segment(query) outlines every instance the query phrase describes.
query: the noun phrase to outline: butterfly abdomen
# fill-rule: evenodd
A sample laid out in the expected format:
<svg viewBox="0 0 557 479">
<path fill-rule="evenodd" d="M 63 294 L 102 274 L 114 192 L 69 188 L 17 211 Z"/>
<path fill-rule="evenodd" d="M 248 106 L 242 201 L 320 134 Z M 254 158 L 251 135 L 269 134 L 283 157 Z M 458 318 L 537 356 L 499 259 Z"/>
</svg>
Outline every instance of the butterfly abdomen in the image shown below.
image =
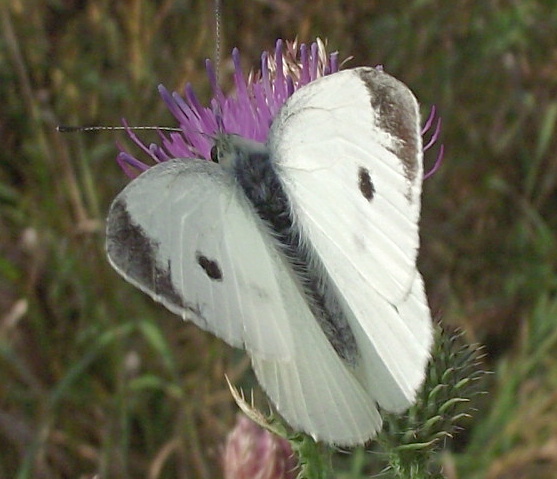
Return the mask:
<svg viewBox="0 0 557 479">
<path fill-rule="evenodd" d="M 313 313 L 329 342 L 341 358 L 352 366 L 356 365 L 359 355 L 355 338 L 348 321 L 339 303 L 338 294 L 319 259 L 313 251 L 309 242 L 304 240 L 302 231 L 297 225 L 294 210 L 267 151 L 259 150 L 255 151 L 242 150 L 238 153 L 234 166 L 234 176 L 259 216 L 268 227 L 303 288 Z"/>
</svg>

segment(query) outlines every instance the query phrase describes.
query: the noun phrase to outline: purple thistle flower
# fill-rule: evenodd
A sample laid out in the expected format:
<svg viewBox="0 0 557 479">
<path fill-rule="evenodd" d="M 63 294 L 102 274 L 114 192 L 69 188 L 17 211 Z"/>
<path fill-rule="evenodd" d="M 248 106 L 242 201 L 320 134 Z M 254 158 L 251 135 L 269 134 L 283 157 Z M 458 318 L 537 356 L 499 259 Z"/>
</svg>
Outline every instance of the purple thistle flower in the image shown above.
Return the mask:
<svg viewBox="0 0 557 479">
<path fill-rule="evenodd" d="M 236 96 L 226 96 L 218 85 L 214 68 L 210 60 L 206 61 L 207 74 L 213 90 L 213 97 L 210 108 L 203 106 L 196 96 L 190 83 L 186 85 L 183 97 L 176 93 L 171 93 L 161 84 L 158 88 L 163 100 L 178 122 L 180 131 L 166 133 L 159 130 L 160 144 L 151 143 L 148 147 L 131 129 L 127 129 L 128 135 L 136 145 L 157 164 L 172 158 L 203 158 L 209 160 L 215 136 L 219 134 L 236 134 L 262 143 L 266 142 L 272 120 L 286 100 L 298 89 L 320 77 L 337 72 L 339 68 L 337 51 L 327 55 L 325 44 L 319 38 L 308 48 L 307 44 L 277 40 L 274 55 L 264 52 L 261 57 L 261 70 L 249 73 L 247 81 L 241 70 L 239 50 L 235 48 L 232 53 Z M 126 174 L 132 178 L 151 167 L 127 152 L 122 146 L 118 145 L 120 152 L 116 159 Z M 438 140 L 441 123 L 437 118 L 436 128 L 423 150 L 428 150 Z M 422 135 L 430 130 L 436 118 L 434 107 L 423 129 Z M 435 164 L 425 177 L 431 176 L 440 166 L 443 155 L 442 145 Z M 125 119 L 122 123 L 127 127 Z"/>
<path fill-rule="evenodd" d="M 287 440 L 273 434 L 259 426 L 245 416 L 239 414 L 234 429 L 229 433 L 223 455 L 224 479 L 295 479 L 297 475 L 297 460 Z"/>
<path fill-rule="evenodd" d="M 423 147 L 423 151 L 424 153 L 434 146 L 437 142 L 441 131 L 441 118 L 436 117 L 436 109 L 434 105 L 431 109 L 430 114 L 423 127 L 421 133 L 423 137 L 430 131 L 436 119 L 435 129 L 429 139 Z M 426 173 L 424 173 L 424 179 L 431 177 L 441 166 L 444 154 L 444 145 L 441 143 L 436 160 L 432 168 Z"/>
<path fill-rule="evenodd" d="M 159 92 L 170 111 L 178 121 L 181 131 L 167 134 L 160 131 L 161 145 L 152 144 L 147 147 L 131 129 L 127 130 L 132 141 L 157 163 L 173 158 L 204 158 L 210 161 L 210 153 L 214 137 L 218 134 L 237 134 L 245 138 L 261 142 L 266 141 L 270 126 L 274 117 L 287 98 L 304 85 L 320 77 L 338 71 L 338 56 L 337 52 L 327 55 L 323 42 L 319 39 L 308 48 L 305 44 L 298 45 L 297 41 L 289 42 L 277 41 L 274 56 L 264 52 L 261 58 L 261 71 L 251 72 L 246 80 L 241 70 L 239 50 L 234 48 L 232 55 L 235 70 L 234 77 L 236 92 L 236 97 L 226 97 L 218 85 L 212 63 L 207 59 L 206 66 L 208 75 L 214 94 L 210 107 L 203 107 L 195 95 L 190 84 L 185 87 L 184 99 L 176 93 L 171 93 L 163 86 L 159 85 Z M 146 170 L 150 167 L 132 156 L 119 146 L 121 151 L 117 160 L 128 176 L 133 177 L 139 172 Z"/>
</svg>

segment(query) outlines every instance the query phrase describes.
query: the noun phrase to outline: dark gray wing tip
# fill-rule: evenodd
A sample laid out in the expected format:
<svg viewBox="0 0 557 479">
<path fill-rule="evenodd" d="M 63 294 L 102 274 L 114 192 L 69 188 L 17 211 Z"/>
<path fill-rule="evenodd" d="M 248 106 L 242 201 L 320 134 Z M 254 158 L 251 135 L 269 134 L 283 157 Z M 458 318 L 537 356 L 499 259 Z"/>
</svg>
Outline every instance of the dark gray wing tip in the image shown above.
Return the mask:
<svg viewBox="0 0 557 479">
<path fill-rule="evenodd" d="M 356 71 L 369 93 L 371 106 L 374 111 L 380 128 L 399 140 L 392 151 L 403 163 L 405 174 L 408 180 L 413 183 L 416 179 L 419 169 L 418 157 L 420 158 L 422 145 L 419 124 L 419 112 L 418 103 L 414 95 L 408 87 L 403 83 L 380 69 L 367 67 L 357 68 Z"/>
<path fill-rule="evenodd" d="M 185 308 L 185 302 L 172 283 L 171 272 L 171 265 L 159 261 L 159 245 L 157 241 L 150 237 L 142 227 L 133 220 L 127 207 L 125 196 L 121 195 L 115 199 L 111 206 L 107 220 L 106 241 L 106 250 L 111 263 L 122 276 L 153 296 L 160 297 L 181 308 Z"/>
</svg>

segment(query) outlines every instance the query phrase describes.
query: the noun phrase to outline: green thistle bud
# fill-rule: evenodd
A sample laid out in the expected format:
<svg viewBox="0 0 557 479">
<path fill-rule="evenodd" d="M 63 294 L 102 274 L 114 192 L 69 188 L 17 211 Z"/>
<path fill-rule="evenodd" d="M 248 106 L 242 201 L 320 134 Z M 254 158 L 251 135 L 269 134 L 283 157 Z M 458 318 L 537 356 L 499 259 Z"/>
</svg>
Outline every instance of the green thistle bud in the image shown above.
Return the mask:
<svg viewBox="0 0 557 479">
<path fill-rule="evenodd" d="M 438 472 L 430 472 L 429 468 L 431 456 L 439 450 L 444 441 L 452 437 L 459 429 L 463 421 L 472 415 L 472 398 L 482 393 L 481 380 L 487 372 L 481 368 L 482 350 L 477 344 L 463 344 L 462 333 L 449 335 L 437 326 L 435 343 L 424 384 L 416 399 L 416 403 L 404 415 L 384 414 L 385 427 L 377 439 L 389 457 L 390 467 L 395 477 L 414 478 L 426 478 L 444 477 Z"/>
</svg>

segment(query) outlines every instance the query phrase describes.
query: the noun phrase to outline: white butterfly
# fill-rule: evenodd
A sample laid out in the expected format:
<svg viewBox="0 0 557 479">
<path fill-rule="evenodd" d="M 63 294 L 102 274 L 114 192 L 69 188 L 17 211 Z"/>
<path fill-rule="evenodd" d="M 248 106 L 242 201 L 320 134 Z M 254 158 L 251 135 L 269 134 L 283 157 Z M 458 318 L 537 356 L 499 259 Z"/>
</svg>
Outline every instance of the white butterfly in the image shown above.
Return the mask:
<svg viewBox="0 0 557 479">
<path fill-rule="evenodd" d="M 406 86 L 377 68 L 357 68 L 331 74 L 302 87 L 289 98 L 273 121 L 266 146 L 229 134 L 216 139 L 216 163 L 204 160 L 176 159 L 157 164 L 132 181 L 114 200 L 107 221 L 107 249 L 110 262 L 123 277 L 175 313 L 222 338 L 226 343 L 248 350 L 256 374 L 267 394 L 290 425 L 330 444 L 345 445 L 361 444 L 374 436 L 382 423 L 377 407 L 399 413 L 411 405 L 422 382 L 432 340 L 431 318 L 421 277 L 416 267 L 422 174 L 422 147 L 417 100 Z"/>
</svg>

